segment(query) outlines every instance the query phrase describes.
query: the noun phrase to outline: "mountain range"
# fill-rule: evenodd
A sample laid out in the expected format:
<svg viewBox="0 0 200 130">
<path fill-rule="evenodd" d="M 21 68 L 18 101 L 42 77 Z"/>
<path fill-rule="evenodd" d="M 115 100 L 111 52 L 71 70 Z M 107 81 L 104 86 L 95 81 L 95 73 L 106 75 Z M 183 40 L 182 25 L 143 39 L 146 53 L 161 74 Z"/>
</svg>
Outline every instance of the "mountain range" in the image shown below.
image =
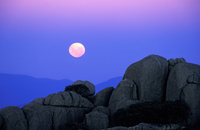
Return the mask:
<svg viewBox="0 0 200 130">
<path fill-rule="evenodd" d="M 73 81 L 66 79 L 60 80 L 56 80 L 45 78 L 36 78 L 29 76 L 25 75 L 13 74 L 8 74 L 0 73 L 0 109 L 7 106 L 17 106 L 22 107 L 26 104 L 37 98 L 41 97 L 45 97 L 49 95 L 50 94 L 59 92 L 64 90 L 66 86 L 70 85 L 74 82 Z M 96 93 L 103 89 L 107 87 L 113 86 L 115 88 L 120 81 L 122 80 L 122 75 L 118 77 L 112 78 L 106 81 L 99 84 L 95 85 Z"/>
</svg>

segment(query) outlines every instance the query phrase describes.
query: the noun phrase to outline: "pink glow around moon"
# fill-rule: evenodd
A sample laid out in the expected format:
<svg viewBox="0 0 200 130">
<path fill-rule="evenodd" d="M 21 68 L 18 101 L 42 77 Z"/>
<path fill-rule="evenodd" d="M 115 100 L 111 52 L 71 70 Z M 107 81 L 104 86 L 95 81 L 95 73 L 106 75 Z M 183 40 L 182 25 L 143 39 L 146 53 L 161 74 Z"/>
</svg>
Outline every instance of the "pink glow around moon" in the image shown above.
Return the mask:
<svg viewBox="0 0 200 130">
<path fill-rule="evenodd" d="M 82 56 L 85 52 L 85 47 L 80 43 L 73 43 L 69 48 L 69 52 L 72 56 L 77 58 Z"/>
</svg>

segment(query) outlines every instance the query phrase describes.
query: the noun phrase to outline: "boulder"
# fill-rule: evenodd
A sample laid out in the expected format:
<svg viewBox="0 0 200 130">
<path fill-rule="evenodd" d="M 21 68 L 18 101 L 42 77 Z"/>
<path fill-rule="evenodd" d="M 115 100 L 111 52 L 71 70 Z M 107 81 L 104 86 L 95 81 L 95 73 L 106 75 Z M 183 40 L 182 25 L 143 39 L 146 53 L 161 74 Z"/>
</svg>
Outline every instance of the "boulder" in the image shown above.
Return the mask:
<svg viewBox="0 0 200 130">
<path fill-rule="evenodd" d="M 132 64 L 127 68 L 125 73 L 123 79 L 127 79 L 125 78 L 132 80 L 136 85 L 138 89 L 138 100 L 150 102 L 156 101 L 160 102 L 164 101 L 165 95 L 165 91 L 167 79 L 168 71 L 168 63 L 166 59 L 160 56 L 154 55 L 150 55 L 141 60 L 137 62 Z"/>
<path fill-rule="evenodd" d="M 96 130 L 107 129 L 109 126 L 109 119 L 107 115 L 97 111 L 93 111 L 85 115 L 85 118 L 84 123 L 88 126 L 89 130 Z"/>
<path fill-rule="evenodd" d="M 107 108 L 109 100 L 112 93 L 114 89 L 113 87 L 108 87 L 100 91 L 95 95 L 94 100 L 93 102 L 94 106 L 106 106 Z"/>
<path fill-rule="evenodd" d="M 19 107 L 14 106 L 10 106 L 8 107 L 3 108 L 0 110 L 0 114 L 3 118 L 4 122 L 1 129 L 4 130 L 26 130 L 28 129 L 27 125 L 27 121 L 23 112 Z M 2 122 L 2 117 L 0 120 L 1 120 L 0 122 Z"/>
<path fill-rule="evenodd" d="M 30 103 L 26 105 L 22 108 L 22 109 L 26 117 L 28 125 L 28 129 L 31 130 L 52 130 L 53 122 L 52 120 L 53 114 L 52 108 L 49 106 L 44 106 L 37 103 Z"/>
<path fill-rule="evenodd" d="M 129 79 L 126 78 L 124 79 L 118 84 L 116 88 L 112 93 L 109 101 L 109 105 L 116 102 L 119 102 L 120 100 L 127 99 L 137 100 L 138 99 L 137 94 L 137 87 L 133 81 Z"/>
<path fill-rule="evenodd" d="M 89 93 L 88 91 L 87 95 L 84 96 L 91 96 L 95 94 L 95 87 L 91 82 L 87 81 L 78 80 L 76 81 L 71 85 L 76 85 L 81 84 L 85 85 L 89 90 Z"/>
<path fill-rule="evenodd" d="M 168 81 L 167 80 L 166 97 L 166 101 L 173 101 L 180 100 L 182 89 L 189 84 L 200 84 L 200 66 L 195 64 L 187 63 L 178 63 L 180 64 L 176 64 L 171 70 L 169 74 Z"/>
<path fill-rule="evenodd" d="M 46 97 L 45 96 L 44 105 L 56 106 L 67 107 L 78 107 L 93 108 L 94 106 L 89 100 L 83 97 L 75 92 L 71 91 L 67 92 L 68 91 L 62 91 L 55 94 L 56 93 L 51 94 Z"/>
<path fill-rule="evenodd" d="M 110 116 L 110 111 L 108 107 L 103 106 L 99 106 L 95 108 L 91 111 L 97 111 L 105 114 L 109 116 L 108 117 Z"/>
<path fill-rule="evenodd" d="M 73 91 L 77 93 L 78 94 L 79 94 L 84 97 L 86 97 L 90 95 L 90 91 L 88 87 L 86 85 L 82 84 L 77 84 L 73 85 L 70 85 L 65 87 L 65 91 L 69 91 L 67 92 L 72 91 Z"/>
</svg>

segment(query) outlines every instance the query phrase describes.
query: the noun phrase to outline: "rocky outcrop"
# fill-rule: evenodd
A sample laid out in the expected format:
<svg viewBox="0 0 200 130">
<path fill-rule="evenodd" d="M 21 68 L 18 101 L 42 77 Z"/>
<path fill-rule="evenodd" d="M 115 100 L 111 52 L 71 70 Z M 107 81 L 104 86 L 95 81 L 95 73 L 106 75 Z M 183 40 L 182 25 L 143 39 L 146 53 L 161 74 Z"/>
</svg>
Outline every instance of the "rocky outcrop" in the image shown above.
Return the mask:
<svg viewBox="0 0 200 130">
<path fill-rule="evenodd" d="M 0 110 L 0 129 L 5 130 L 52 130 L 76 130 L 80 129 L 85 130 L 135 130 L 139 129 L 148 130 L 160 130 L 167 129 L 165 130 L 194 129 L 200 129 L 200 66 L 192 63 L 187 63 L 184 58 L 169 59 L 169 60 L 157 55 L 150 55 L 139 61 L 130 65 L 127 69 L 125 73 L 122 81 L 118 84 L 116 88 L 105 86 L 106 88 L 100 91 L 95 95 L 95 86 L 88 81 L 84 81 L 78 80 L 71 85 L 64 88 L 66 90 L 51 94 L 44 98 L 38 98 L 21 108 L 13 106 L 7 107 Z"/>
</svg>

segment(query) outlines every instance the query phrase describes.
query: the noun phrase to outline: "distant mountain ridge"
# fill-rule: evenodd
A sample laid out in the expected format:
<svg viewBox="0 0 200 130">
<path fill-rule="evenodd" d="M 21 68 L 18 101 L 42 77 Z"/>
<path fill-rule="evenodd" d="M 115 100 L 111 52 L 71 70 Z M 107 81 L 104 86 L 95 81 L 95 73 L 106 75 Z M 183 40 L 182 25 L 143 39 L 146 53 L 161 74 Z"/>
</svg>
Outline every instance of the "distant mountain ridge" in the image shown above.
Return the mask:
<svg viewBox="0 0 200 130">
<path fill-rule="evenodd" d="M 73 81 L 65 79 L 63 80 L 54 80 L 46 78 L 35 78 L 30 76 L 24 75 L 10 74 L 6 74 L 0 73 L 0 109 L 6 106 L 14 105 L 18 105 L 26 103 L 28 103 L 36 98 L 42 97 L 46 97 L 48 95 L 52 93 L 56 93 L 64 90 L 65 86 L 69 85 L 73 83 Z"/>
<path fill-rule="evenodd" d="M 103 89 L 107 87 L 111 87 L 111 86 L 115 88 L 116 88 L 116 87 L 120 81 L 121 81 L 123 77 L 121 76 L 117 76 L 119 77 L 112 78 L 106 81 L 99 84 L 95 85 L 96 93 Z"/>
<path fill-rule="evenodd" d="M 66 86 L 70 85 L 74 82 L 73 81 L 66 79 L 60 80 L 56 80 L 45 78 L 35 78 L 30 76 L 24 75 L 12 74 L 8 74 L 0 73 L 0 109 L 7 106 L 17 106 L 21 107 L 25 104 L 30 102 L 35 99 L 41 97 L 45 97 L 50 94 L 59 92 L 64 90 Z M 101 90 L 107 87 L 111 86 L 116 87 L 118 83 L 122 80 L 122 77 L 116 77 L 111 79 L 110 79 L 102 83 L 95 85 L 96 91 L 96 93 Z"/>
</svg>

